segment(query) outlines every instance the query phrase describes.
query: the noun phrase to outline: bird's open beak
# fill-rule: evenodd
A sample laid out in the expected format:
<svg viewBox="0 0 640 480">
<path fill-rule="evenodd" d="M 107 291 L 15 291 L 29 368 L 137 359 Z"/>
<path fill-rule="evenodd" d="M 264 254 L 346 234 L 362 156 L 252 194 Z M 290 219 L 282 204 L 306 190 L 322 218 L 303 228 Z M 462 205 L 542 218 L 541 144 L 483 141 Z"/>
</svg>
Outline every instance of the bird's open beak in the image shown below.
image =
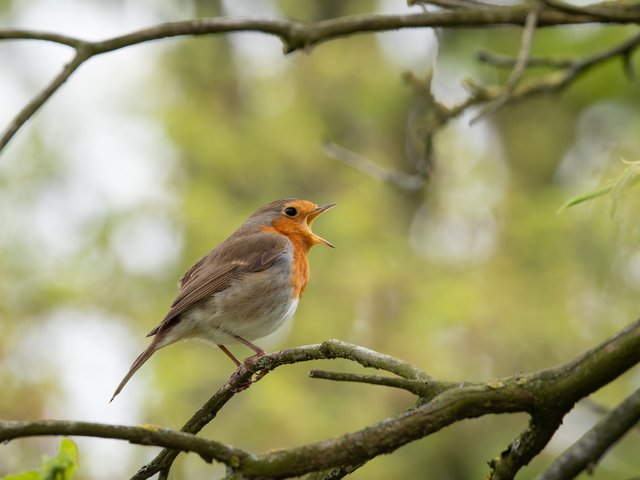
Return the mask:
<svg viewBox="0 0 640 480">
<path fill-rule="evenodd" d="M 329 204 L 319 207 L 313 211 L 306 217 L 306 221 L 309 229 L 316 218 L 326 211 L 337 205 L 335 204 Z M 312 231 L 311 233 L 314 239 L 318 243 L 322 243 L 332 248 L 336 247 L 330 242 L 315 234 Z"/>
</svg>

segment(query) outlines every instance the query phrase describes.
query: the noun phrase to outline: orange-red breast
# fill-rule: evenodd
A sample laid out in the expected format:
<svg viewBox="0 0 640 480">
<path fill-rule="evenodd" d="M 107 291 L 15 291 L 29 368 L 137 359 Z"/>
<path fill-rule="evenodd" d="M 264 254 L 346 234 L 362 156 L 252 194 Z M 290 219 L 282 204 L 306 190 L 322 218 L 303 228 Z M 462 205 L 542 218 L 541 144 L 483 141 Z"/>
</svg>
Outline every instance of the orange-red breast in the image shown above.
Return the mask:
<svg viewBox="0 0 640 480">
<path fill-rule="evenodd" d="M 231 343 L 241 343 L 255 351 L 257 356 L 264 356 L 264 351 L 249 341 L 269 335 L 293 316 L 309 278 L 308 252 L 312 246 L 321 243 L 333 247 L 331 243 L 311 232 L 311 225 L 318 216 L 336 204 L 331 204 L 320 207 L 306 200 L 285 199 L 274 201 L 257 210 L 229 237 L 191 267 L 180 280 L 178 294 L 165 318 L 147 336 L 153 336 L 151 344 L 139 355 L 117 388 L 111 400 L 119 393 L 132 376 L 156 350 L 181 340 L 193 338 L 208 341 L 220 347 L 237 366 L 240 361 L 223 345 Z"/>
</svg>

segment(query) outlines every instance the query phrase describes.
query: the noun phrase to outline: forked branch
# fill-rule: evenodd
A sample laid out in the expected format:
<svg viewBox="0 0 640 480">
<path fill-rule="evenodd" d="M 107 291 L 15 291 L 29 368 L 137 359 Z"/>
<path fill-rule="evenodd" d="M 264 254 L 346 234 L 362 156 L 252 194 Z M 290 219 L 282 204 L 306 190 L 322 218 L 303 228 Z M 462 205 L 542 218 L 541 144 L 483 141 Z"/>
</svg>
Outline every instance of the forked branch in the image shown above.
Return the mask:
<svg viewBox="0 0 640 480">
<path fill-rule="evenodd" d="M 306 23 L 288 19 L 216 17 L 164 23 L 100 41 L 91 41 L 56 33 L 25 29 L 0 28 L 0 41 L 17 40 L 45 41 L 74 48 L 76 52 L 73 60 L 38 94 L 18 113 L 5 129 L 0 137 L 0 153 L 18 131 L 83 63 L 95 56 L 151 41 L 186 36 L 198 36 L 251 31 L 277 36 L 283 43 L 285 53 L 310 48 L 325 42 L 353 35 L 409 28 L 461 28 L 509 25 L 524 25 L 531 22 L 531 13 L 528 5 L 491 5 L 469 0 L 433 0 L 432 3 L 446 9 L 442 11 L 400 15 L 352 15 L 311 23 Z M 640 11 L 633 9 L 621 10 L 605 3 L 585 9 L 569 8 L 563 4 L 545 2 L 543 7 L 536 14 L 537 27 L 579 24 L 599 22 L 624 24 L 640 22 Z"/>
<path fill-rule="evenodd" d="M 284 478 L 344 467 L 352 468 L 381 454 L 390 452 L 414 440 L 427 436 L 455 422 L 489 414 L 527 412 L 533 417 L 531 425 L 500 459 L 493 463 L 493 478 L 510 478 L 543 448 L 562 418 L 578 400 L 589 395 L 610 382 L 640 361 L 640 321 L 636 321 L 600 345 L 562 366 L 524 375 L 519 375 L 483 383 L 462 383 L 438 382 L 416 367 L 400 360 L 359 346 L 335 340 L 271 353 L 248 365 L 243 364 L 236 373 L 179 432 L 162 429 L 54 421 L 0 423 L 0 442 L 22 437 L 44 435 L 75 435 L 123 439 L 135 443 L 166 447 L 154 460 L 140 470 L 133 478 L 146 479 L 160 472 L 164 479 L 174 459 L 180 451 L 194 451 L 207 461 L 215 460 L 223 463 L 244 478 L 264 477 Z M 413 408 L 360 430 L 308 445 L 256 454 L 211 440 L 200 439 L 194 435 L 211 421 L 231 397 L 239 392 L 239 388 L 257 374 L 259 378 L 282 365 L 314 360 L 344 358 L 368 367 L 387 371 L 408 382 L 414 382 L 420 403 Z M 365 377 L 337 377 L 334 379 L 362 381 Z M 430 385 L 424 397 L 417 385 Z M 378 377 L 372 377 L 372 383 L 382 384 Z M 433 391 L 434 386 L 440 388 L 439 393 Z"/>
</svg>

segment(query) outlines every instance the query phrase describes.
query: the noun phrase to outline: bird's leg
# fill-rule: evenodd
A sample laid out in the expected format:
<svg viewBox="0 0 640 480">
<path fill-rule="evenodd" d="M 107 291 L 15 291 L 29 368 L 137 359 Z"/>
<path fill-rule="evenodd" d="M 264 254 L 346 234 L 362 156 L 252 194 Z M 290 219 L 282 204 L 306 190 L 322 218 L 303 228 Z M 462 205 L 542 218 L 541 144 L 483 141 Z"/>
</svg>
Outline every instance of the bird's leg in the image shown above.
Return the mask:
<svg viewBox="0 0 640 480">
<path fill-rule="evenodd" d="M 265 354 L 264 350 L 247 340 L 237 335 L 232 333 L 231 336 L 239 342 L 251 349 L 257 354 L 252 357 L 248 358 L 252 358 L 256 357 L 256 358 L 264 356 Z"/>
<path fill-rule="evenodd" d="M 229 383 L 238 383 L 233 389 L 234 392 L 237 393 L 246 389 L 252 384 L 251 378 L 246 381 L 242 382 L 238 382 L 238 381 L 243 369 L 246 370 L 246 366 L 241 362 L 222 344 L 218 344 L 218 347 L 233 361 L 236 366 L 236 370 L 232 373 L 229 379 Z"/>
<path fill-rule="evenodd" d="M 234 334 L 233 333 L 234 338 L 248 347 L 253 349 L 257 354 L 244 360 L 245 364 L 252 364 L 265 354 L 264 350 L 250 342 Z M 261 379 L 269 372 L 269 368 L 264 368 L 258 373 L 253 381 L 253 384 Z"/>
<path fill-rule="evenodd" d="M 231 376 L 229 380 L 233 382 L 240 374 L 243 368 L 252 373 L 256 373 L 251 368 L 258 359 L 266 354 L 264 350 L 247 340 L 235 334 L 231 333 L 231 336 L 239 342 L 251 349 L 256 353 L 253 356 L 246 358 L 242 363 L 238 362 L 236 371 Z M 251 384 L 256 382 L 269 372 L 266 370 L 261 372 L 260 372 L 254 380 L 251 379 L 244 383 L 237 386 L 235 391 L 241 391 L 249 387 Z M 233 359 L 237 362 L 237 359 L 223 346 L 219 345 L 219 347 Z"/>
<path fill-rule="evenodd" d="M 218 347 L 235 363 L 236 367 L 240 367 L 241 363 L 224 345 L 218 344 Z"/>
</svg>

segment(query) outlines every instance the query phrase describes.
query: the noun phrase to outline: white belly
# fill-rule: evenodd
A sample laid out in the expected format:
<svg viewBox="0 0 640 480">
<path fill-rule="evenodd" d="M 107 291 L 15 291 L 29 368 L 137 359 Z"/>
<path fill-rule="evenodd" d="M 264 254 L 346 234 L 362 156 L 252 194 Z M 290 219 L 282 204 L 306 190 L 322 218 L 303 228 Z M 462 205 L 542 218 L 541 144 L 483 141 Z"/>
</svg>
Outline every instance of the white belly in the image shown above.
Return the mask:
<svg viewBox="0 0 640 480">
<path fill-rule="evenodd" d="M 168 332 L 166 345 L 182 339 L 194 338 L 217 344 L 238 343 L 233 334 L 250 341 L 269 335 L 293 317 L 298 304 L 298 299 L 292 297 L 292 288 L 289 282 L 273 282 L 273 276 L 266 275 L 265 272 L 252 273 L 252 280 L 247 286 L 247 282 L 237 281 L 224 291 L 215 294 L 207 301 L 183 314 L 175 326 Z"/>
</svg>

